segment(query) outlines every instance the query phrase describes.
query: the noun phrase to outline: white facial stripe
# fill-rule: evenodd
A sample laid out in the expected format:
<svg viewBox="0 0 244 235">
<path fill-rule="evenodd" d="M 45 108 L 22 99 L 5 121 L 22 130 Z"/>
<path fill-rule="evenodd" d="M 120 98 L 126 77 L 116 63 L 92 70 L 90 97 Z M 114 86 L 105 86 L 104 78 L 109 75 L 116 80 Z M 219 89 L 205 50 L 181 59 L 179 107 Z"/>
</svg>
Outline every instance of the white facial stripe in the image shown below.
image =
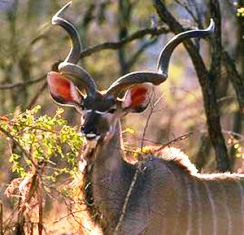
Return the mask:
<svg viewBox="0 0 244 235">
<path fill-rule="evenodd" d="M 88 113 L 94 112 L 94 113 L 102 115 L 102 114 L 106 114 L 109 112 L 106 111 L 104 112 L 96 110 L 90 110 L 92 109 L 86 110 L 86 109 L 82 111 Z"/>
<path fill-rule="evenodd" d="M 96 110 L 94 112 L 97 114 L 106 114 L 108 112 L 104 112 Z"/>
<path fill-rule="evenodd" d="M 94 113 L 102 115 L 105 114 L 109 113 L 110 110 L 105 111 L 101 111 L 90 109 L 84 109 L 83 112 L 89 113 L 94 112 Z M 114 106 L 113 106 L 109 109 L 116 109 L 117 108 L 115 104 Z"/>
<path fill-rule="evenodd" d="M 89 133 L 85 135 L 86 137 L 91 138 L 95 138 L 97 135 L 93 133 Z"/>
</svg>

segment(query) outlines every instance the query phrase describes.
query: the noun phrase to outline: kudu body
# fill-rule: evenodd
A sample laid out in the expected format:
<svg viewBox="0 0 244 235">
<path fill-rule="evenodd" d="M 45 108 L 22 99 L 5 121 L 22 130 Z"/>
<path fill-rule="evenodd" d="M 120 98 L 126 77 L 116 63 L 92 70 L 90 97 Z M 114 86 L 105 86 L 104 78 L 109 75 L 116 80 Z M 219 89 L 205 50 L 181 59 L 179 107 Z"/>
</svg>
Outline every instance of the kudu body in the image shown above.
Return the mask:
<svg viewBox="0 0 244 235">
<path fill-rule="evenodd" d="M 116 234 L 137 235 L 141 234 L 160 235 L 244 235 L 244 180 L 243 175 L 222 174 L 205 175 L 197 173 L 186 156 L 177 149 L 171 148 L 165 148 L 161 153 L 161 157 L 157 157 L 150 153 L 143 155 L 143 161 L 133 165 L 125 162 L 121 133 L 120 118 L 130 112 L 141 112 L 147 107 L 149 100 L 149 89 L 145 83 L 157 85 L 165 81 L 167 77 L 167 73 L 170 56 L 176 46 L 185 39 L 195 37 L 203 37 L 212 33 L 214 29 L 213 21 L 206 30 L 193 30 L 182 33 L 176 36 L 165 46 L 159 57 L 157 72 L 149 72 L 141 71 L 128 74 L 118 79 L 104 92 L 99 92 L 94 81 L 86 71 L 76 64 L 79 59 L 81 48 L 78 34 L 72 24 L 60 17 L 61 12 L 70 4 L 66 4 L 53 18 L 53 23 L 60 25 L 69 33 L 73 46 L 67 58 L 59 66 L 59 72 L 50 72 L 47 76 L 50 92 L 54 100 L 62 105 L 68 105 L 76 107 L 83 116 L 82 131 L 87 140 L 87 148 L 82 159 L 87 162 L 85 169 L 85 178 L 87 185 L 84 189 L 92 212 L 99 222 L 105 235 Z M 122 99 L 121 93 L 125 93 Z"/>
</svg>

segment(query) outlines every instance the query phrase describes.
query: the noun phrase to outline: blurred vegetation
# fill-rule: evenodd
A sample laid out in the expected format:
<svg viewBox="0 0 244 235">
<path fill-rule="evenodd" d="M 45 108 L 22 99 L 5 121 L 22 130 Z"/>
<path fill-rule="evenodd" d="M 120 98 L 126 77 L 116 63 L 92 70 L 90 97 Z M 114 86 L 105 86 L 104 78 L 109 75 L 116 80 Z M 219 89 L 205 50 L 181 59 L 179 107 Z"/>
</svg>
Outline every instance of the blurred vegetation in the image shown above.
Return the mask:
<svg viewBox="0 0 244 235">
<path fill-rule="evenodd" d="M 11 164 L 12 172 L 16 172 L 22 178 L 26 177 L 30 171 L 34 170 L 44 163 L 44 165 L 48 164 L 53 165 L 53 171 L 49 172 L 48 181 L 55 181 L 57 176 L 63 173 L 67 173 L 71 174 L 73 169 L 75 172 L 77 168 L 77 158 L 79 155 L 83 140 L 74 128 L 68 126 L 66 121 L 61 118 L 62 109 L 58 109 L 54 117 L 43 115 L 35 118 L 36 113 L 41 109 L 38 105 L 31 110 L 27 110 L 23 113 L 16 112 L 10 116 L 3 116 L 0 121 L 0 129 L 3 136 L 7 137 L 7 141 L 13 143 L 12 150 L 9 160 Z M 56 161 L 60 164 L 56 168 Z M 66 159 L 62 165 L 62 159 Z M 15 150 L 14 148 L 18 149 L 20 150 Z"/>
<path fill-rule="evenodd" d="M 10 143 L 11 152 L 8 158 L 14 178 L 5 191 L 5 195 L 9 198 L 14 199 L 17 211 L 13 210 L 10 214 L 10 220 L 5 225 L 6 232 L 16 232 L 16 234 L 31 234 L 31 224 L 37 221 L 38 226 L 38 230 L 42 231 L 43 217 L 43 202 L 48 195 L 51 196 L 58 193 L 61 198 L 64 193 L 65 187 L 57 187 L 62 183 L 62 179 L 66 179 L 71 176 L 74 178 L 77 173 L 80 151 L 82 149 L 83 139 L 74 128 L 68 126 L 66 121 L 61 116 L 63 109 L 58 109 L 54 117 L 46 116 L 38 116 L 37 113 L 41 108 L 38 105 L 31 110 L 26 110 L 23 114 L 17 111 L 12 115 L 2 117 L 0 121 L 0 129 L 1 135 L 4 139 L 5 144 Z M 25 221 L 31 221 L 30 225 L 24 226 Z M 17 223 L 12 225 L 17 215 Z"/>
<path fill-rule="evenodd" d="M 169 0 L 165 1 L 131 0 L 73 0 L 72 6 L 65 12 L 65 17 L 74 23 L 80 34 L 83 47 L 80 63 L 94 78 L 101 89 L 105 89 L 118 77 L 128 72 L 138 70 L 155 70 L 159 52 L 168 40 L 181 29 L 204 28 L 208 25 L 210 16 L 214 18 L 217 25 L 217 31 L 213 38 L 194 42 L 193 46 L 206 65 L 207 76 L 213 75 L 209 87 L 213 89 L 218 109 L 213 110 L 220 119 L 221 129 L 227 148 L 229 162 L 228 169 L 240 172 L 244 172 L 243 159 L 244 151 L 243 147 L 244 73 L 244 33 L 243 0 L 212 1 L 192 0 Z M 61 28 L 51 25 L 51 16 L 68 1 L 46 0 L 0 0 L 0 21 L 1 25 L 0 44 L 0 150 L 0 194 L 8 211 L 15 208 L 11 200 L 6 199 L 4 192 L 13 179 L 20 179 L 13 188 L 18 188 L 25 178 L 25 186 L 31 180 L 43 184 L 44 177 L 48 187 L 69 178 L 70 174 L 77 169 L 77 157 L 82 140 L 76 132 L 77 128 L 68 127 L 79 124 L 79 115 L 72 110 L 66 109 L 61 119 L 61 112 L 52 101 L 48 93 L 46 82 L 46 74 L 61 60 L 65 58 L 69 50 L 68 38 Z M 190 156 L 200 170 L 210 172 L 219 167 L 209 130 L 204 93 L 201 82 L 198 69 L 184 47 L 180 46 L 174 53 L 170 66 L 169 79 L 157 89 L 153 98 L 153 110 L 149 110 L 141 115 L 130 115 L 123 121 L 126 141 L 140 146 L 143 137 L 145 143 L 158 143 L 163 145 L 169 142 L 179 147 Z M 172 18 L 160 14 L 160 6 L 162 2 L 166 9 L 177 21 L 181 27 L 176 27 L 168 21 Z M 42 179 L 34 178 L 38 168 L 45 169 Z M 16 220 L 22 224 L 23 215 L 19 213 Z M 93 47 L 97 45 L 102 45 L 100 50 Z M 8 224 L 10 230 L 16 225 Z M 1 212 L 0 214 L 0 234 L 1 232 Z M 40 104 L 41 110 L 35 107 Z M 105 41 L 112 43 L 104 45 Z M 186 48 L 190 49 L 189 43 Z"/>
</svg>

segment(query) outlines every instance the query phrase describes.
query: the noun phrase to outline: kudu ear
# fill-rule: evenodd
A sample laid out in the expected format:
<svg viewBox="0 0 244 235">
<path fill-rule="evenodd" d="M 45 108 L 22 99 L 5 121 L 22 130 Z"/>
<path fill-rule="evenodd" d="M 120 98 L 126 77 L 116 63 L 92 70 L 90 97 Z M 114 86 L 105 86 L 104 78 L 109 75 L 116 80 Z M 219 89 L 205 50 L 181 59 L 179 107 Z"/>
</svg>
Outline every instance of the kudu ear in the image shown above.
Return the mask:
<svg viewBox="0 0 244 235">
<path fill-rule="evenodd" d="M 49 72 L 47 76 L 47 80 L 50 92 L 52 97 L 58 104 L 62 105 L 75 106 L 79 105 L 81 101 L 83 98 L 81 94 L 78 91 L 76 87 L 73 82 L 69 80 L 60 74 L 60 73 L 51 71 L 53 72 Z"/>
<path fill-rule="evenodd" d="M 128 110 L 131 112 L 136 112 L 138 113 L 144 111 L 147 107 L 149 103 L 150 99 L 149 97 L 150 93 L 150 89 L 148 85 L 138 85 L 129 89 L 126 93 L 124 98 L 122 102 L 122 107 L 124 110 Z"/>
</svg>

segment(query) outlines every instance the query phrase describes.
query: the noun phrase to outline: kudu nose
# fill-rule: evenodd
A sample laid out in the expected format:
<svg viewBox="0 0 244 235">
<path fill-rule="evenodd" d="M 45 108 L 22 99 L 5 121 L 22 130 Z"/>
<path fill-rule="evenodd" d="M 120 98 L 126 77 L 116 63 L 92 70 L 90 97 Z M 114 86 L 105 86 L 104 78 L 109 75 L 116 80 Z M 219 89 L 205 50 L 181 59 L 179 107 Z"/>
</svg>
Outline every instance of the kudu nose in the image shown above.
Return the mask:
<svg viewBox="0 0 244 235">
<path fill-rule="evenodd" d="M 99 117 L 95 112 L 91 112 L 87 117 L 84 122 L 81 128 L 82 133 L 84 134 L 87 140 L 98 140 L 100 136 L 100 132 L 98 128 L 99 121 Z"/>
<path fill-rule="evenodd" d="M 93 128 L 90 128 L 86 126 L 82 126 L 81 128 L 82 134 L 83 132 L 87 140 L 93 140 L 98 138 L 99 136 L 100 138 L 100 134 Z"/>
</svg>

